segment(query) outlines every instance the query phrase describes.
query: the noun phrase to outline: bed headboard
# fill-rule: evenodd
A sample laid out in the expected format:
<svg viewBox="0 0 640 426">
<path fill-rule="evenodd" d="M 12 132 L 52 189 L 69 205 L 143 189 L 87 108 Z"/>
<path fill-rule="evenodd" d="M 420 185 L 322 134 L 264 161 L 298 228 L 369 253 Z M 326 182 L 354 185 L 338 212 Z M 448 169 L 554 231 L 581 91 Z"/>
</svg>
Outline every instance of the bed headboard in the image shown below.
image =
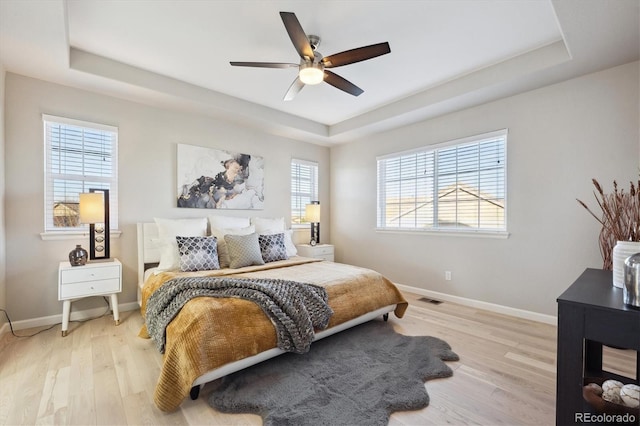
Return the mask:
<svg viewBox="0 0 640 426">
<path fill-rule="evenodd" d="M 143 283 L 145 270 L 155 266 L 159 263 L 161 255 L 158 228 L 155 222 L 149 223 L 137 223 L 137 237 L 138 281 L 139 285 Z"/>
<path fill-rule="evenodd" d="M 138 283 L 140 288 L 144 282 L 144 272 L 149 268 L 157 266 L 160 261 L 161 253 L 161 245 L 159 239 L 158 225 L 154 222 L 139 222 L 137 225 L 137 249 Z M 300 235 L 294 235 L 293 238 L 294 243 L 297 244 L 308 240 L 308 229 L 299 229 L 295 231 Z"/>
</svg>

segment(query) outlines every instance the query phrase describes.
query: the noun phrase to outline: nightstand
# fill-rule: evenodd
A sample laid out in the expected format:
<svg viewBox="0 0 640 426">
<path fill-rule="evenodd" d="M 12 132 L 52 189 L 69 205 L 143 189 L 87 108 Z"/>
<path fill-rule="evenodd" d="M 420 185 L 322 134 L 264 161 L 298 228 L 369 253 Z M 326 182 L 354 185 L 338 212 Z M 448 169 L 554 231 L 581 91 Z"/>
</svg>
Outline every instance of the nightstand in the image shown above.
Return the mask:
<svg viewBox="0 0 640 426">
<path fill-rule="evenodd" d="M 71 302 L 85 297 L 110 295 L 110 305 L 116 325 L 119 325 L 119 314 L 117 293 L 122 291 L 122 266 L 120 260 L 114 259 L 113 261 L 105 262 L 88 263 L 82 266 L 72 266 L 67 260 L 59 263 L 58 300 L 63 301 L 62 328 L 62 337 L 67 335 L 71 306 Z"/>
<path fill-rule="evenodd" d="M 334 262 L 334 246 L 330 244 L 319 244 L 312 246 L 309 244 L 301 244 L 296 246 L 299 255 L 305 257 L 316 258 L 324 260 Z"/>
</svg>

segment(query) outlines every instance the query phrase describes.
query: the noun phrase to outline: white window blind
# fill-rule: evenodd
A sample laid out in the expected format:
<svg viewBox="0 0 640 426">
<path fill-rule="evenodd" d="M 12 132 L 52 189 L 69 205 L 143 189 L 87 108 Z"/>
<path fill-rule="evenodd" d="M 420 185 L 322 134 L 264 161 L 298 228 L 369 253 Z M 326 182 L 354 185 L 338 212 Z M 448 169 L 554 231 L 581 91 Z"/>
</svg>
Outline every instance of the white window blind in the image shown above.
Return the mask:
<svg viewBox="0 0 640 426">
<path fill-rule="evenodd" d="M 291 164 L 291 224 L 299 224 L 308 223 L 305 218 L 305 213 L 306 205 L 318 200 L 318 163 L 310 161 L 296 159 L 292 159 Z"/>
<path fill-rule="evenodd" d="M 89 188 L 110 189 L 110 226 L 112 230 L 118 229 L 117 158 L 117 145 L 118 129 L 114 127 L 47 115 L 43 115 L 45 143 L 45 231 L 77 231 L 89 227 L 79 223 L 78 210 L 80 193 L 89 192 Z"/>
<path fill-rule="evenodd" d="M 405 152 L 377 157 L 378 193 L 377 225 L 379 229 L 419 230 L 434 231 L 506 232 L 506 151 L 507 129 Z"/>
</svg>

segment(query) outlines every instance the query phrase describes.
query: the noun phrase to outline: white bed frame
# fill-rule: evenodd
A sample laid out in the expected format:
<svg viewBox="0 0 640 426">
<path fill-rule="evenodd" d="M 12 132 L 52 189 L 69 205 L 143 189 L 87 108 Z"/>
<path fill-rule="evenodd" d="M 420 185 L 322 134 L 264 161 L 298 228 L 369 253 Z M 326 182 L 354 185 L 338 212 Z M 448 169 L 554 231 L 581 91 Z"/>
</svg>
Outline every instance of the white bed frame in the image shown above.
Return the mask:
<svg viewBox="0 0 640 426">
<path fill-rule="evenodd" d="M 160 259 L 160 247 L 158 239 L 158 231 L 156 223 L 137 223 L 138 256 L 138 303 L 141 304 L 141 290 L 144 283 L 144 272 L 148 269 L 157 265 Z M 286 352 L 278 348 L 274 348 L 237 361 L 229 363 L 208 372 L 197 378 L 193 383 L 190 395 L 193 400 L 198 398 L 201 386 L 207 383 L 274 357 Z M 321 339 L 355 326 L 369 321 L 379 316 L 383 316 L 385 322 L 390 312 L 394 311 L 396 305 L 388 305 L 333 327 L 321 331 L 315 334 L 314 341 Z"/>
</svg>

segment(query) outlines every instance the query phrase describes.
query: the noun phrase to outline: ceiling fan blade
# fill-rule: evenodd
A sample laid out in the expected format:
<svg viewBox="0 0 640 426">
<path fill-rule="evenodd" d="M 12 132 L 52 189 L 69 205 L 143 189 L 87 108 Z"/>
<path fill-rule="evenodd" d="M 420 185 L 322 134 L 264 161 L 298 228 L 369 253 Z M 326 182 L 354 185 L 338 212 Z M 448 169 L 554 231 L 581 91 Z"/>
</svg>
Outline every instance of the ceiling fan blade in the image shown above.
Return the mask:
<svg viewBox="0 0 640 426">
<path fill-rule="evenodd" d="M 293 44 L 301 58 L 305 58 L 312 61 L 314 57 L 314 53 L 308 39 L 295 14 L 291 12 L 280 12 L 280 15 L 286 29 Z"/>
<path fill-rule="evenodd" d="M 354 63 L 374 58 L 385 54 L 390 53 L 390 47 L 388 42 L 376 44 L 345 51 L 322 58 L 325 68 L 337 67 Z"/>
<path fill-rule="evenodd" d="M 305 85 L 300 79 L 298 76 L 291 85 L 286 94 L 285 93 L 284 101 L 288 101 L 293 100 L 296 95 L 300 92 Z"/>
<path fill-rule="evenodd" d="M 282 63 L 260 62 L 241 62 L 233 61 L 229 63 L 233 66 L 253 67 L 272 68 L 282 68 L 299 67 L 299 64 L 287 63 Z"/>
<path fill-rule="evenodd" d="M 325 70 L 324 72 L 325 76 L 324 81 L 329 84 L 354 96 L 358 96 L 364 92 L 362 89 L 340 76 L 330 71 Z"/>
</svg>

